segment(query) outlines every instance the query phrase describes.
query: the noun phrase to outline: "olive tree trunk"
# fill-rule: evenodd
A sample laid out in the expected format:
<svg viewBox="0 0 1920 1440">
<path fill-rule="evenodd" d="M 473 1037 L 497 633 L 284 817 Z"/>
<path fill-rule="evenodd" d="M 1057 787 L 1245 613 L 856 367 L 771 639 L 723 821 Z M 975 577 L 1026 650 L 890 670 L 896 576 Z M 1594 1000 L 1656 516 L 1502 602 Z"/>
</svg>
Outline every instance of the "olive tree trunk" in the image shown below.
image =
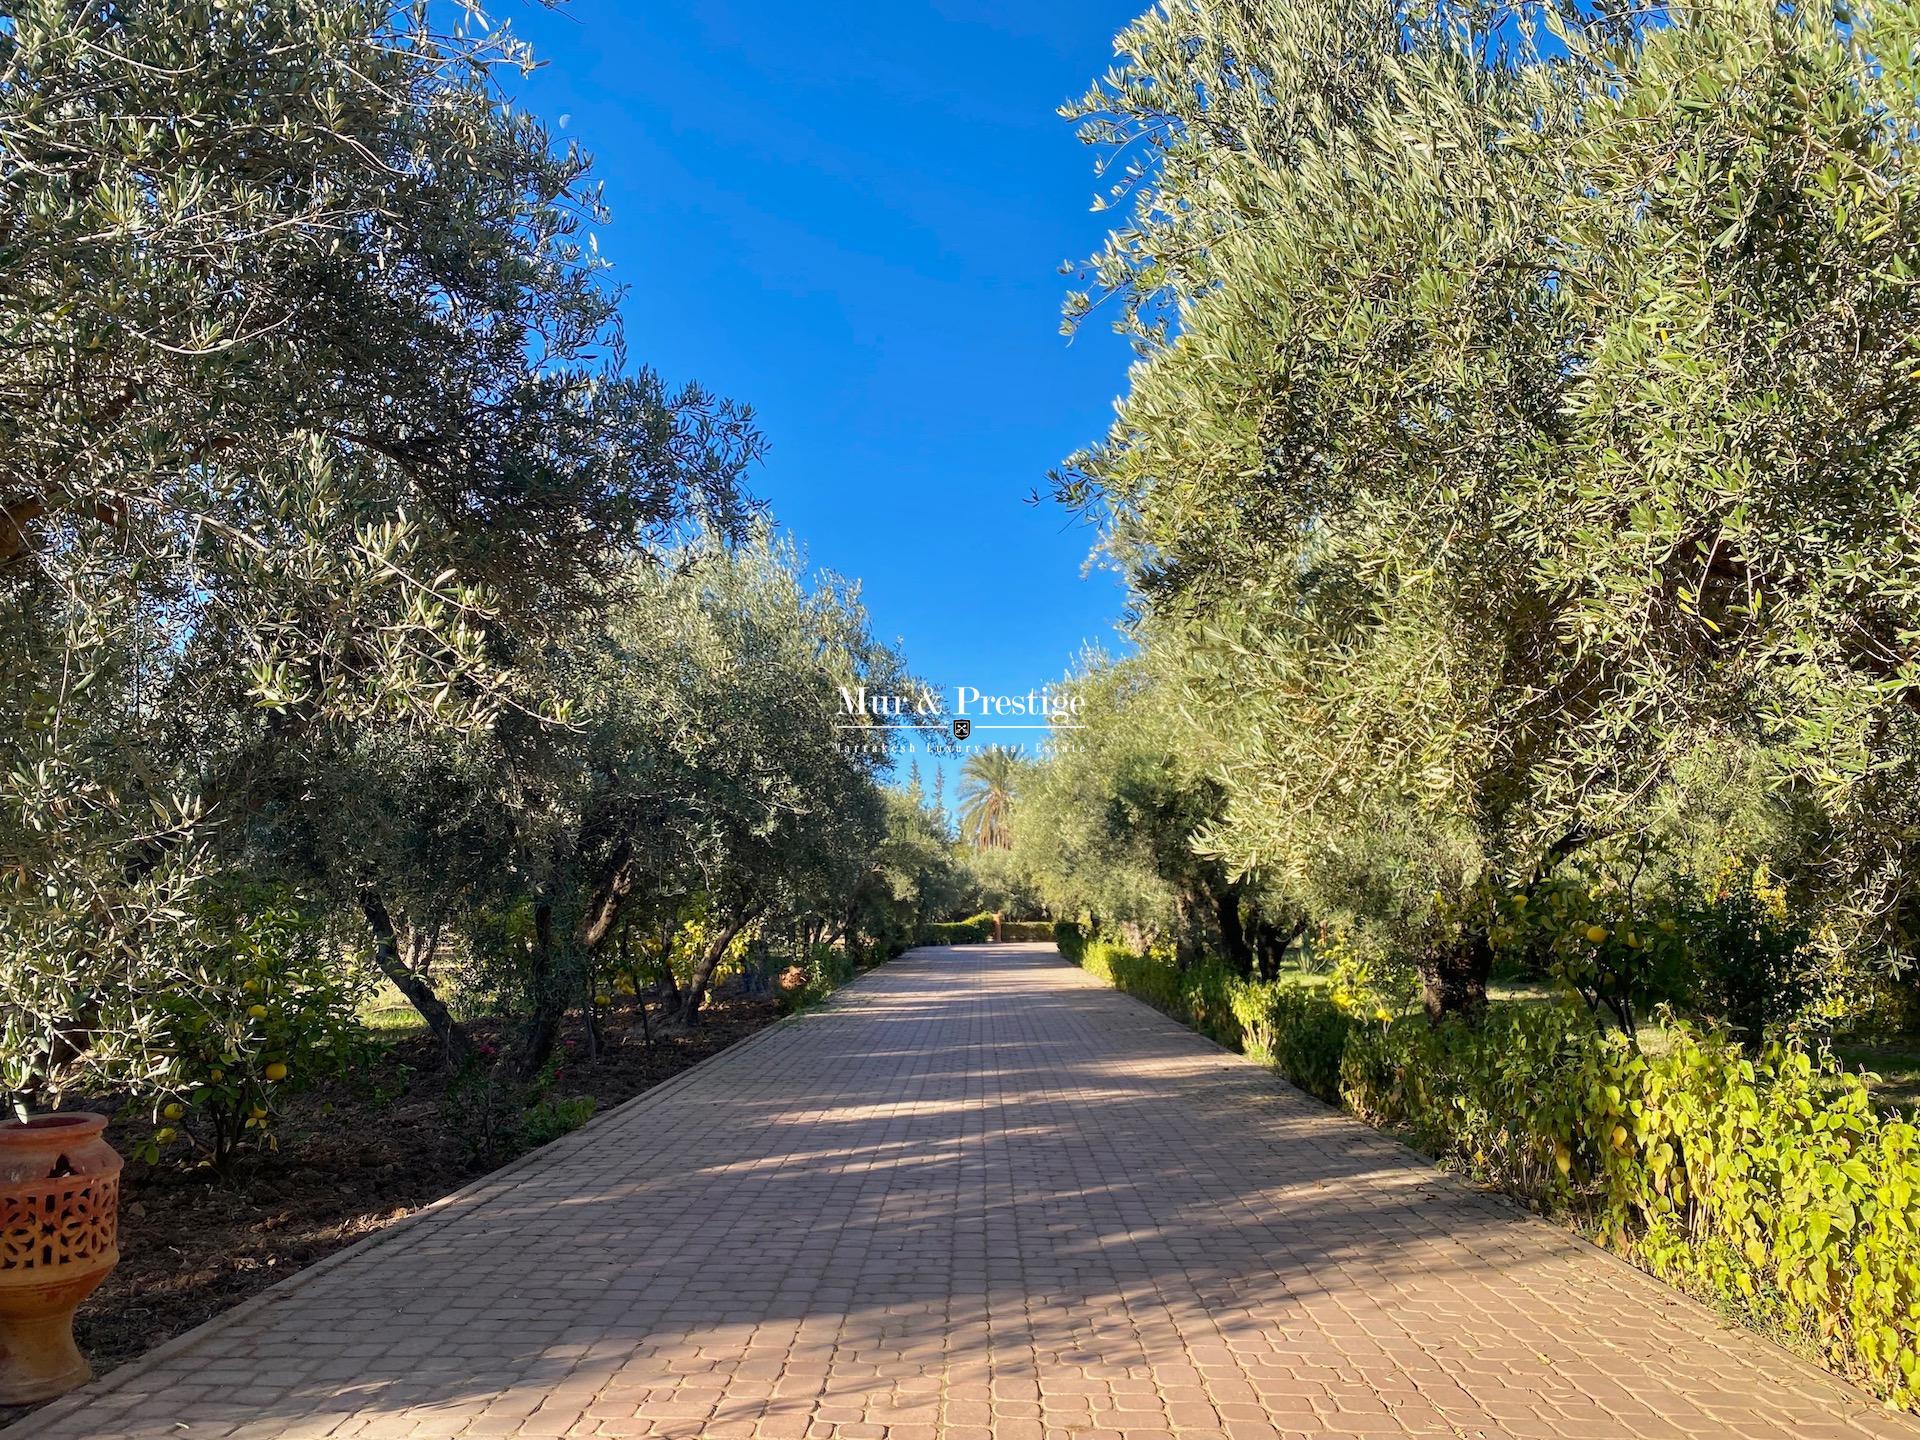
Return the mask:
<svg viewBox="0 0 1920 1440">
<path fill-rule="evenodd" d="M 1418 968 L 1422 981 L 1422 999 L 1428 1018 L 1435 1023 L 1452 1014 L 1475 1021 L 1485 1012 L 1488 1002 L 1487 990 L 1493 955 L 1490 942 L 1485 934 L 1472 934 L 1453 947 L 1428 953 L 1421 958 Z"/>
<path fill-rule="evenodd" d="M 427 979 L 403 960 L 398 931 L 379 891 L 371 884 L 360 887 L 359 902 L 373 941 L 373 953 L 377 967 L 419 1013 L 439 1045 L 444 1062 L 459 1064 L 471 1053 L 471 1043 L 462 1026 L 452 1016 Z"/>
<path fill-rule="evenodd" d="M 672 1023 L 683 1028 L 697 1025 L 713 974 L 729 946 L 741 931 L 758 916 L 758 909 L 744 913 L 732 921 L 713 940 L 697 960 L 688 983 L 681 990 L 679 1004 L 672 1017 Z"/>
</svg>

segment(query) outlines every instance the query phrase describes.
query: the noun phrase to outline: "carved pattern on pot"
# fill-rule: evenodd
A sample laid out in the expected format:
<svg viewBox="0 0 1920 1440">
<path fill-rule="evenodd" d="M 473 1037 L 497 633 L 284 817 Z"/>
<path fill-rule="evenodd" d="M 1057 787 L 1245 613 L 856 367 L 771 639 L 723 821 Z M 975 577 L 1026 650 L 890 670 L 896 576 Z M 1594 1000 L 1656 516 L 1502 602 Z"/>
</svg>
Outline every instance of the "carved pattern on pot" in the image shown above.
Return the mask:
<svg viewBox="0 0 1920 1440">
<path fill-rule="evenodd" d="M 0 1404 L 34 1403 L 63 1393 L 86 1381 L 90 1369 L 74 1343 L 71 1324 L 76 1306 L 97 1288 L 116 1264 L 121 1158 L 104 1139 L 105 1116 L 83 1112 L 68 1112 L 0 1123 Z"/>
<path fill-rule="evenodd" d="M 116 1254 L 119 1183 L 117 1173 L 50 1181 L 43 1190 L 0 1192 L 0 1272 L 74 1265 Z"/>
</svg>

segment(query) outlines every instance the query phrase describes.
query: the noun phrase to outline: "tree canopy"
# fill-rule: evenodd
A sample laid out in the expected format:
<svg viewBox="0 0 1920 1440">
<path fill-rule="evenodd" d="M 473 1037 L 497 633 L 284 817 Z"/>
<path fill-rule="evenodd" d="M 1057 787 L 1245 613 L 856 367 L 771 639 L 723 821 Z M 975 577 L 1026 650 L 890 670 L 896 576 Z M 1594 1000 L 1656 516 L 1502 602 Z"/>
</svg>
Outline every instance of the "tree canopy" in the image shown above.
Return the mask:
<svg viewBox="0 0 1920 1440">
<path fill-rule="evenodd" d="M 896 684 L 904 662 L 872 639 L 854 586 L 808 574 L 795 549 L 761 525 L 744 478 L 763 447 L 749 411 L 631 363 L 592 228 L 606 220 L 587 156 L 509 100 L 503 81 L 534 62 L 520 42 L 472 9 L 367 0 L 315 4 L 86 6 L 30 0 L 6 7 L 0 42 L 0 475 L 0 1070 L 9 1091 L 46 1098 L 78 1083 L 189 1097 L 225 1054 L 265 1061 L 279 958 L 306 967 L 286 986 L 350 1006 L 359 965 L 395 983 L 454 1052 L 463 1038 L 431 975 L 434 954 L 452 947 L 530 1020 L 522 1060 L 536 1066 L 618 936 L 643 923 L 706 937 L 676 1011 L 694 1024 L 713 971 L 748 928 L 797 931 L 846 912 L 883 825 L 874 760 L 835 742 L 838 683 Z M 244 1115 L 258 1090 L 221 1100 Z"/>
<path fill-rule="evenodd" d="M 1436 1011 L 1480 1004 L 1501 905 L 1561 867 L 1657 848 L 1698 869 L 1705 817 L 1729 819 L 1721 851 L 1766 861 L 1810 918 L 1815 946 L 1881 972 L 1905 965 L 1915 942 L 1912 805 L 1920 752 L 1920 611 L 1914 587 L 1912 176 L 1903 155 L 1920 107 L 1906 12 L 1787 10 L 1735 0 L 1645 10 L 1227 1 L 1160 6 L 1120 35 L 1118 66 L 1068 112 L 1119 169 L 1111 201 L 1127 207 L 1068 318 L 1108 306 L 1140 350 L 1111 433 L 1055 476 L 1058 498 L 1094 516 L 1138 594 L 1149 673 L 1220 801 L 1190 847 L 1238 876 L 1369 916 L 1422 966 Z"/>
</svg>

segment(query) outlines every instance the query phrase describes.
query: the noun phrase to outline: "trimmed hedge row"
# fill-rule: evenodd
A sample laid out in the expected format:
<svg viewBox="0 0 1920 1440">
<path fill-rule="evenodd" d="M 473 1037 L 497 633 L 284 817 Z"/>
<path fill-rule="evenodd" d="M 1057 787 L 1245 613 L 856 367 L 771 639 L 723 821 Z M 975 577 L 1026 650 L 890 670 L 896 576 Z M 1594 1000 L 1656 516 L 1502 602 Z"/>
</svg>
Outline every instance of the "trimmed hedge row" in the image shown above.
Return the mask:
<svg viewBox="0 0 1920 1440">
<path fill-rule="evenodd" d="M 1008 942 L 1046 942 L 1055 940 L 1055 922 L 1044 920 L 1027 920 L 1023 921 L 1002 921 L 1002 939 Z"/>
<path fill-rule="evenodd" d="M 886 961 L 900 953 L 898 946 L 878 945 L 871 951 L 856 950 L 852 952 L 824 944 L 815 944 L 805 964 L 797 967 L 801 972 L 801 984 L 791 989 L 782 987 L 779 993 L 779 1007 L 784 1015 L 819 1004 L 861 970 Z"/>
<path fill-rule="evenodd" d="M 1167 959 L 1138 955 L 1062 924 L 1061 952 L 1095 975 L 1269 1065 L 1309 1091 L 1548 1212 L 1573 1217 L 1596 1239 L 1662 1278 L 1710 1299 L 1910 1409 L 1920 1400 L 1920 1132 L 1904 1119 L 1879 1115 L 1861 1077 L 1796 1047 L 1772 1047 L 1756 1060 L 1723 1034 L 1676 1026 L 1672 1045 L 1656 1057 L 1637 1052 L 1622 1035 L 1600 1033 L 1579 1007 L 1498 1005 L 1477 1025 L 1356 1017 L 1298 982 L 1249 982 L 1213 964 L 1180 971 Z"/>
<path fill-rule="evenodd" d="M 982 913 L 961 921 L 930 923 L 922 927 L 920 943 L 930 945 L 961 945 L 990 943 L 993 937 L 993 923 L 991 914 Z"/>
<path fill-rule="evenodd" d="M 920 943 L 930 945 L 960 945 L 989 943 L 993 941 L 993 915 L 983 912 L 961 921 L 930 923 L 922 927 Z M 1003 941 L 1046 941 L 1055 939 L 1055 924 L 1050 921 L 1003 921 L 1001 928 Z"/>
</svg>

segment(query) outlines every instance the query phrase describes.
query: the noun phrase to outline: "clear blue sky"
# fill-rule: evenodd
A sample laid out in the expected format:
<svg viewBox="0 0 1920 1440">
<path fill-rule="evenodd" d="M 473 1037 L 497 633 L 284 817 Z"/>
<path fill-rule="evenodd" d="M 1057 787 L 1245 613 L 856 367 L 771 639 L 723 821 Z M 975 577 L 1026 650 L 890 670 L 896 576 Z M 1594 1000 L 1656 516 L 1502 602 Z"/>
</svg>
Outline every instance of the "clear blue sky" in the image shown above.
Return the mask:
<svg viewBox="0 0 1920 1440">
<path fill-rule="evenodd" d="M 1123 594 L 1110 573 L 1081 574 L 1092 535 L 1055 505 L 1027 503 L 1049 467 L 1105 429 L 1129 359 L 1127 346 L 1097 320 L 1070 343 L 1058 333 L 1063 262 L 1093 253 L 1105 228 L 1091 206 L 1094 154 L 1054 112 L 1110 64 L 1112 38 L 1146 0 L 938 0 L 934 3 L 799 5 L 762 0 L 575 0 L 562 11 L 498 10 L 548 63 L 520 88 L 524 102 L 592 152 L 612 215 L 599 240 L 627 294 L 630 355 L 676 381 L 690 379 L 754 406 L 772 447 L 753 484 L 818 565 L 860 578 L 879 633 L 902 641 L 917 672 L 936 684 L 1019 690 L 1057 678 L 1086 641 L 1111 646 Z"/>
</svg>

